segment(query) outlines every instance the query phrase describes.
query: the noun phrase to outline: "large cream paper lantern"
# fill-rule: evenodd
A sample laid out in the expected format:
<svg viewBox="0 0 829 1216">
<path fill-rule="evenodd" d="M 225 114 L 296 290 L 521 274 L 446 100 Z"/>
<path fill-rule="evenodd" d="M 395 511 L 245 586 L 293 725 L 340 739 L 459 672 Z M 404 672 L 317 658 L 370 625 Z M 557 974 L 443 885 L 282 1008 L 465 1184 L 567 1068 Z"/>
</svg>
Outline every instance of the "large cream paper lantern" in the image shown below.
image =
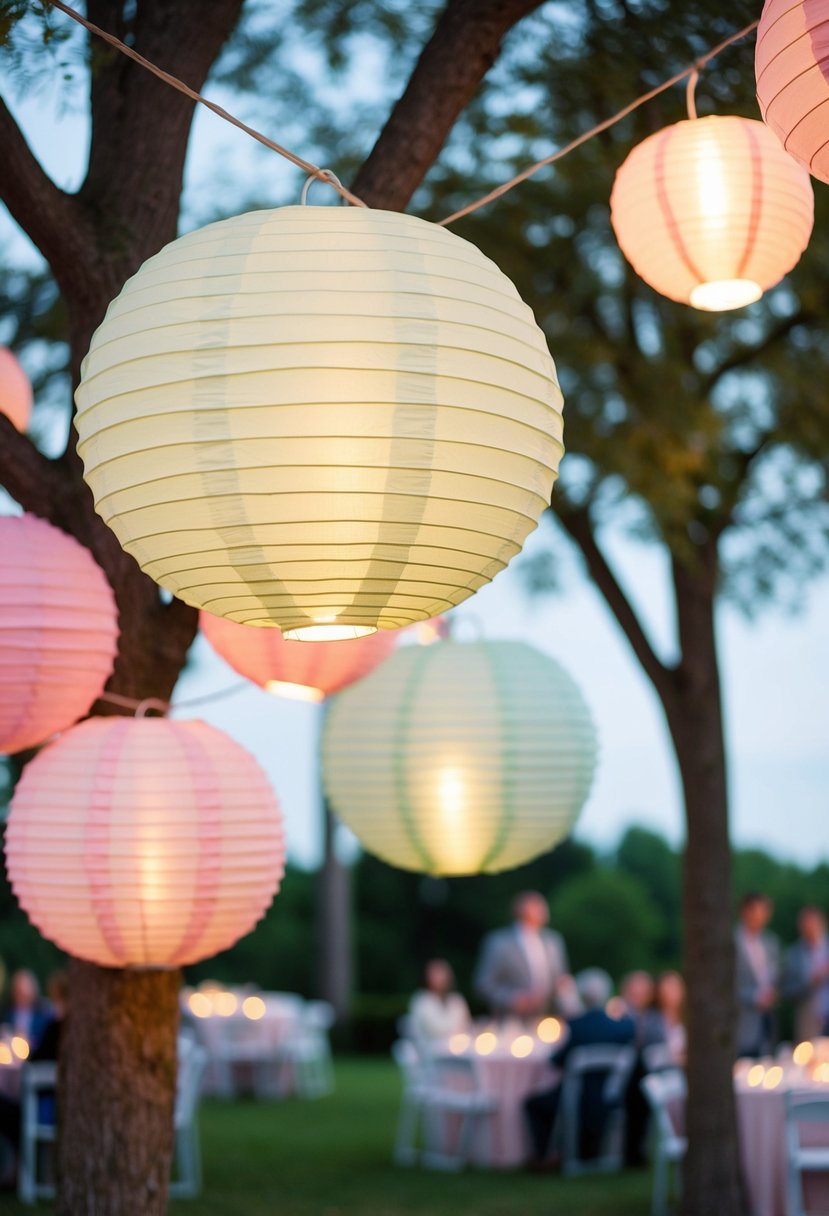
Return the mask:
<svg viewBox="0 0 829 1216">
<path fill-rule="evenodd" d="M 202 722 L 144 718 L 91 718 L 48 746 L 26 767 L 13 796 L 6 834 L 6 862 L 9 880 L 22 907 L 42 934 L 72 955 L 105 966 L 169 967 L 191 963 L 227 948 L 254 927 L 272 901 L 283 875 L 285 850 L 281 817 L 267 777 L 252 756 L 228 736 Z"/>
<path fill-rule="evenodd" d="M 0 414 L 6 414 L 18 431 L 25 432 L 31 416 L 33 401 L 32 387 L 28 377 L 16 357 L 8 348 L 0 347 Z"/>
<path fill-rule="evenodd" d="M 277 624 L 289 637 L 324 641 L 350 637 L 431 618 L 465 599 L 494 577 L 520 549 L 548 503 L 562 450 L 561 395 L 544 336 L 509 280 L 477 248 L 444 229 L 411 216 L 370 209 L 297 206 L 246 214 L 185 235 L 146 262 L 113 302 L 92 341 L 76 396 L 79 448 L 98 511 L 149 576 L 188 603 L 247 625 Z"/>
<path fill-rule="evenodd" d="M 741 307 L 755 301 L 795 266 L 808 242 L 813 224 L 813 195 L 808 175 L 785 153 L 764 123 L 733 116 L 712 116 L 681 121 L 658 132 L 636 146 L 617 171 L 611 196 L 611 221 L 620 248 L 637 273 L 653 288 L 671 299 L 709 312 Z"/>
<path fill-rule="evenodd" d="M 85 547 L 47 522 L 30 515 L 0 517 L 0 753 L 14 753 L 44 742 L 49 736 L 68 727 L 85 715 L 100 695 L 112 671 L 118 644 L 117 611 L 114 596 L 102 570 Z"/>
<path fill-rule="evenodd" d="M 788 152 L 820 180 L 829 183 L 829 0 L 766 0 L 758 29 L 755 56 L 757 96 L 763 118 Z"/>
<path fill-rule="evenodd" d="M 589 793 L 596 763 L 597 743 L 590 712 L 575 682 L 558 663 L 521 642 L 445 642 L 400 648 L 377 670 L 333 700 L 323 735 L 323 780 L 332 807 L 368 850 L 397 867 L 440 875 L 459 875 L 508 870 L 550 849 L 569 833 Z"/>
<path fill-rule="evenodd" d="M 302 642 L 285 640 L 278 629 L 246 626 L 202 611 L 200 615 L 200 629 L 218 655 L 241 675 L 275 694 L 308 701 L 321 701 L 366 675 L 388 656 L 395 647 L 398 636 L 395 632 L 383 631 L 344 641 Z"/>
</svg>

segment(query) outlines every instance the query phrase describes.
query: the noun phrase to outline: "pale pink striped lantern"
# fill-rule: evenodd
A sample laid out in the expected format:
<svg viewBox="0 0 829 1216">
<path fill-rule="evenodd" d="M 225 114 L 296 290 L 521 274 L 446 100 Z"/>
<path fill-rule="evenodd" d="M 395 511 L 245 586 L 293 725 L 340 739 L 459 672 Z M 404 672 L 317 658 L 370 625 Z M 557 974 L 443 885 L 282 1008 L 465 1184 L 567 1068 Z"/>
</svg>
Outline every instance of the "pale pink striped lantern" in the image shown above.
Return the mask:
<svg viewBox="0 0 829 1216">
<path fill-rule="evenodd" d="M 32 387 L 28 377 L 15 356 L 8 348 L 0 347 L 0 413 L 5 414 L 19 431 L 25 432 L 31 416 L 33 401 Z"/>
<path fill-rule="evenodd" d="M 758 29 L 755 56 L 757 98 L 764 120 L 790 154 L 821 181 L 829 183 L 829 0 L 766 0 Z"/>
<path fill-rule="evenodd" d="M 217 653 L 240 674 L 273 693 L 303 700 L 320 701 L 362 678 L 387 658 L 397 644 L 398 631 L 382 630 L 354 639 L 322 642 L 285 640 L 279 629 L 245 625 L 201 611 L 200 628 Z"/>
<path fill-rule="evenodd" d="M 222 732 L 202 722 L 146 718 L 97 718 L 86 720 L 42 751 L 25 769 L 14 793 L 6 833 L 6 867 L 16 898 L 40 932 L 70 954 L 107 967 L 171 967 L 191 963 L 228 948 L 254 927 L 271 903 L 284 873 L 285 846 L 281 814 L 265 772 L 248 752 Z"/>
<path fill-rule="evenodd" d="M 0 517 L 0 753 L 10 754 L 39 744 L 84 716 L 103 690 L 113 668 L 118 642 L 117 610 L 113 593 L 103 572 L 85 546 L 47 522 L 30 515 Z"/>
</svg>

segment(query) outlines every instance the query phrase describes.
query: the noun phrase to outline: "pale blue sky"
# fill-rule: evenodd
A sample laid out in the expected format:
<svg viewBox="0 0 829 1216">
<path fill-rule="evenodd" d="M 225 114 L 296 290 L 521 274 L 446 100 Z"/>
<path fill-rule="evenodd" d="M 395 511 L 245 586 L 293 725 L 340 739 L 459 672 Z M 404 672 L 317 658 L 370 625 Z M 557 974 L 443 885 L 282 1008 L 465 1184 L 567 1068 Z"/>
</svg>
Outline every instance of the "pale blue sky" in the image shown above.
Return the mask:
<svg viewBox="0 0 829 1216">
<path fill-rule="evenodd" d="M 809 862 L 829 858 L 829 746 L 829 654 L 825 624 L 829 611 L 829 578 L 810 587 L 800 616 L 786 617 L 771 609 L 752 623 L 724 605 L 718 619 L 730 748 L 733 834 L 738 844 L 758 844 L 782 856 Z M 521 637 L 561 659 L 580 683 L 595 715 L 602 741 L 598 779 L 578 829 L 579 835 L 609 847 L 631 821 L 649 825 L 678 842 L 683 826 L 675 768 L 659 706 L 614 622 L 572 555 L 566 558 L 563 594 L 529 602 L 513 567 L 459 611 L 475 618 L 475 627 L 491 637 Z M 316 767 L 317 707 L 277 699 L 252 687 L 242 693 L 200 708 L 198 714 L 229 732 L 255 752 L 270 773 L 286 812 L 290 850 L 295 859 L 309 864 L 317 855 L 319 822 Z M 217 188 L 279 199 L 302 186 L 300 173 L 206 112 L 196 117 L 184 198 L 192 215 L 212 214 Z M 28 137 L 58 183 L 69 188 L 79 182 L 86 151 L 86 132 L 81 112 L 67 105 L 60 83 L 14 105 Z M 659 646 L 669 651 L 672 633 L 664 559 L 658 550 L 618 537 L 607 538 L 614 561 Z M 183 699 L 230 686 L 238 679 L 200 639 L 176 694 Z M 7 215 L 0 212 L 0 258 L 3 264 L 31 259 L 35 255 Z M 544 544 L 554 525 L 547 520 L 530 540 L 529 551 Z"/>
</svg>

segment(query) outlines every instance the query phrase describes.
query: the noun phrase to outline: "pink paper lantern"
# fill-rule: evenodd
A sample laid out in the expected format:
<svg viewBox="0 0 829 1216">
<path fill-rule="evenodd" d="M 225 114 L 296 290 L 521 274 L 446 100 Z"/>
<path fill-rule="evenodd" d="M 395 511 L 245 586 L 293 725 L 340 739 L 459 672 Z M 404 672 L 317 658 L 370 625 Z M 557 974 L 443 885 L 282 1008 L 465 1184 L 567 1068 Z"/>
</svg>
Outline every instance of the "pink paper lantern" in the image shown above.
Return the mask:
<svg viewBox="0 0 829 1216">
<path fill-rule="evenodd" d="M 777 136 L 787 151 L 818 179 L 829 183 L 829 0 L 766 0 L 758 29 L 755 56 L 757 98 L 764 121 Z"/>
<path fill-rule="evenodd" d="M 320 701 L 365 676 L 385 659 L 397 645 L 397 631 L 383 630 L 354 639 L 324 642 L 305 642 L 284 640 L 280 629 L 248 626 L 201 611 L 200 628 L 217 653 L 240 674 L 272 692 L 304 700 Z"/>
<path fill-rule="evenodd" d="M 0 753 L 12 753 L 40 744 L 57 731 L 64 730 L 86 714 L 102 691 L 112 671 L 117 650 L 118 628 L 115 598 L 102 570 L 85 547 L 49 523 L 30 515 L 0 517 Z"/>
<path fill-rule="evenodd" d="M 9 879 L 20 904 L 41 933 L 72 955 L 105 966 L 171 967 L 191 963 L 227 948 L 252 929 L 271 903 L 284 873 L 285 846 L 280 810 L 265 773 L 249 753 L 223 733 L 200 721 L 98 717 L 85 721 L 48 746 L 26 767 L 13 796 L 6 834 L 6 862 Z"/>
<path fill-rule="evenodd" d="M 6 414 L 18 431 L 25 432 L 32 413 L 33 397 L 31 383 L 16 357 L 9 349 L 0 347 L 0 413 Z"/>
</svg>

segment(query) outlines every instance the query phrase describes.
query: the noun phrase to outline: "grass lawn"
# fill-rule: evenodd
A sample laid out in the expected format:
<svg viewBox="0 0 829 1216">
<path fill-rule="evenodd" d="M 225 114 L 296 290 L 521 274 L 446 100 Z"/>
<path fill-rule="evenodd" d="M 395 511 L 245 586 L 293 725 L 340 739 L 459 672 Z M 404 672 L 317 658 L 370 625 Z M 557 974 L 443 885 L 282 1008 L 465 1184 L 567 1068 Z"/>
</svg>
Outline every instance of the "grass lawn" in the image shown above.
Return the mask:
<svg viewBox="0 0 829 1216">
<path fill-rule="evenodd" d="M 197 1200 L 171 1204 L 175 1216 L 495 1216 L 644 1216 L 649 1211 L 650 1175 L 645 1171 L 609 1177 L 564 1180 L 559 1177 L 470 1171 L 457 1175 L 396 1168 L 390 1163 L 400 1090 L 396 1073 L 390 1061 L 346 1059 L 337 1064 L 337 1092 L 327 1099 L 270 1104 L 204 1102 L 200 1113 L 205 1176 L 204 1192 Z M 1 1196 L 0 1210 L 19 1216 L 28 1211 Z"/>
</svg>

